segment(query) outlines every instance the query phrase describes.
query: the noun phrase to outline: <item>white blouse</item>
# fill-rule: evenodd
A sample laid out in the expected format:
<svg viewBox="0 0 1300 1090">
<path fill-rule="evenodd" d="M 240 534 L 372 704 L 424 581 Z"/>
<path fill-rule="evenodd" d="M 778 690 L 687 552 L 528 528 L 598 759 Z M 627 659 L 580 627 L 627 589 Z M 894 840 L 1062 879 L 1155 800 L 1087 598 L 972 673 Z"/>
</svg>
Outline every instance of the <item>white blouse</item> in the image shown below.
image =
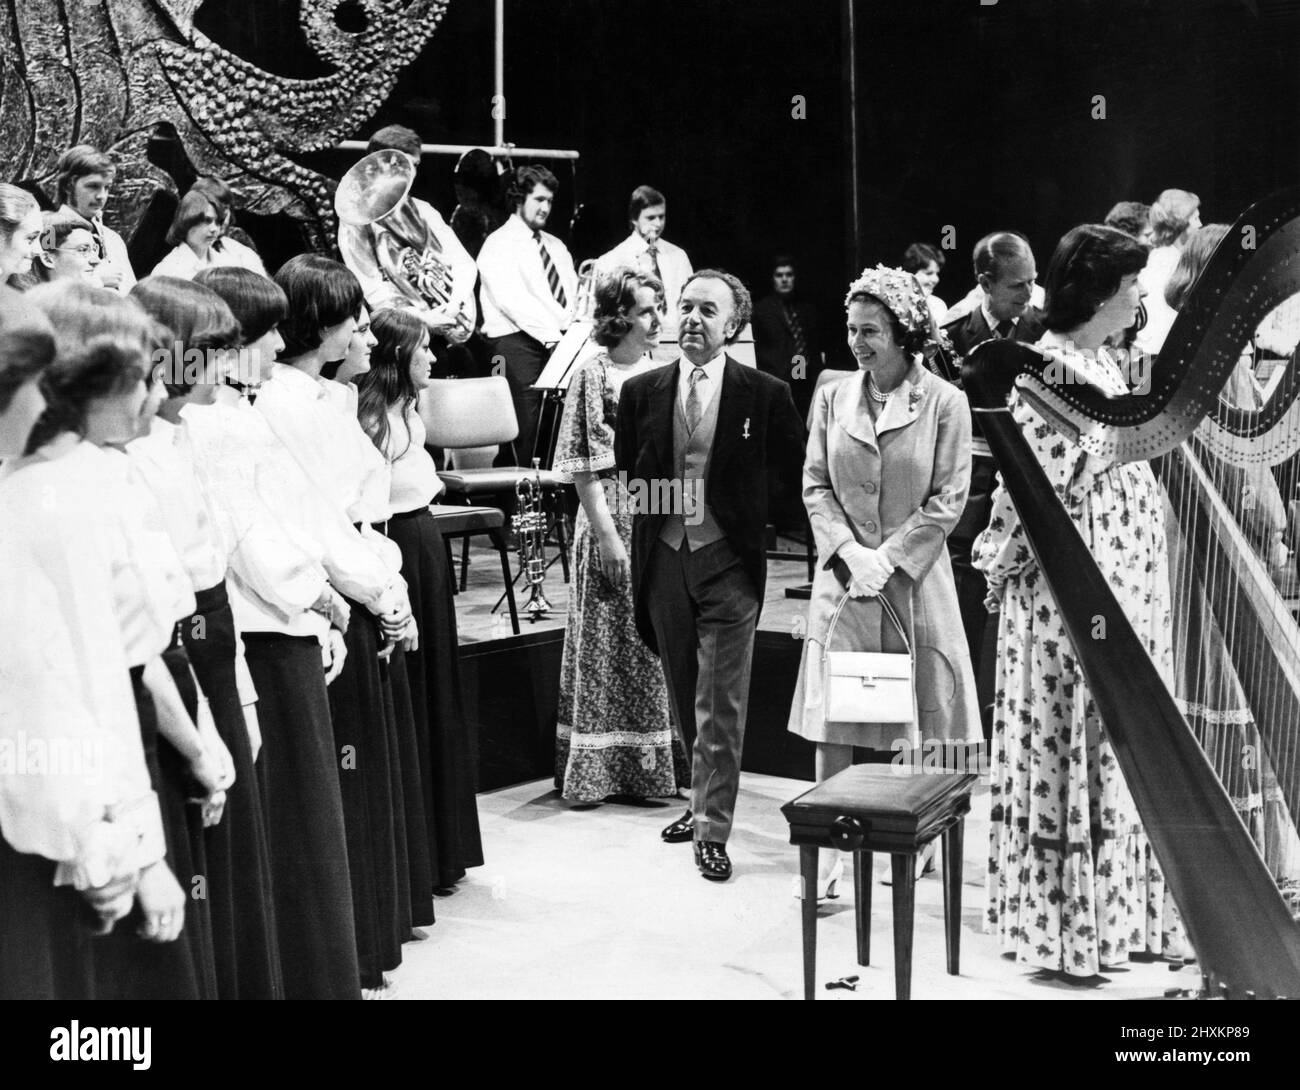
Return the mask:
<svg viewBox="0 0 1300 1090">
<path fill-rule="evenodd" d="M 332 509 L 347 531 L 331 539 L 341 548 L 348 542 L 345 582 L 341 583 L 331 568 L 329 551 L 326 562 L 331 581 L 342 593 L 362 603 L 371 613 L 383 614 L 406 605 L 407 587 L 399 574 L 400 552 L 397 545 L 371 530 L 368 523 L 386 521 L 389 477 L 386 463 L 360 429 L 354 415 L 349 418 L 339 406 L 347 400 L 347 390 L 341 386 L 338 394 L 300 370 L 277 363 L 270 378 L 262 385 L 255 407 L 311 482 L 318 497 Z M 365 562 L 361 553 L 368 553 L 371 561 Z M 352 528 L 359 522 L 361 531 Z"/>
<path fill-rule="evenodd" d="M 135 468 L 159 504 L 166 528 L 180 555 L 195 591 L 205 590 L 223 582 L 228 565 L 227 550 L 219 535 L 197 474 L 193 449 L 186 430 L 155 415 L 151 423 L 150 433 L 127 444 L 127 451 Z"/>
<path fill-rule="evenodd" d="M 404 416 L 394 407 L 387 413 L 389 430 L 383 449 L 391 468 L 390 506 L 394 513 L 404 513 L 428 506 L 445 487 L 435 465 L 425 446 L 427 436 L 425 424 L 413 404 Z"/>
<path fill-rule="evenodd" d="M 329 621 L 309 609 L 325 590 L 327 579 L 327 541 L 342 534 L 339 523 L 262 415 L 245 400 L 232 405 L 188 406 L 181 410 L 195 453 L 199 475 L 231 553 L 227 585 L 237 626 L 242 631 L 269 631 L 324 640 Z M 347 548 L 335 546 L 334 551 L 347 562 Z"/>
<path fill-rule="evenodd" d="M 406 583 L 371 549 L 352 526 L 338 501 L 338 491 L 327 479 L 332 466 L 322 466 L 319 434 L 329 435 L 334 413 L 320 398 L 320 390 L 310 376 L 295 371 L 295 375 L 308 382 L 306 391 L 287 375 L 286 380 L 264 382 L 255 406 L 206 406 L 185 417 L 192 425 L 207 411 L 242 414 L 238 442 L 247 447 L 256 470 L 256 492 L 300 542 L 310 542 L 333 586 L 375 614 L 389 613 L 407 603 Z M 200 453 L 200 464 L 209 460 Z"/>
<path fill-rule="evenodd" d="M 180 563 L 138 487 L 130 481 L 128 459 L 64 433 L 34 455 L 6 466 L 0 476 L 0 601 L 4 601 L 5 623 L 0 626 L 0 830 L 14 849 L 60 861 L 55 882 L 84 888 L 106 882 L 123 859 L 135 868 L 161 859 L 165 852 L 160 815 L 145 762 L 129 669 L 156 657 L 168 643 L 188 589 Z"/>
</svg>

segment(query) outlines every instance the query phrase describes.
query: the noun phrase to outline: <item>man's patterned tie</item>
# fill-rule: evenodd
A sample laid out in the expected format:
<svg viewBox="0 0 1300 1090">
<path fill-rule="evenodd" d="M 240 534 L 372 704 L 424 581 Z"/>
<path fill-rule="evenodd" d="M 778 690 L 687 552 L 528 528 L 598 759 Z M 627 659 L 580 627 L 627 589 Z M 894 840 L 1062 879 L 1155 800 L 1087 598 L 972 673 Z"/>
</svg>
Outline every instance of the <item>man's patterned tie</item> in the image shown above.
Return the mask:
<svg viewBox="0 0 1300 1090">
<path fill-rule="evenodd" d="M 540 232 L 534 232 L 534 236 L 537 242 L 540 252 L 543 266 L 549 287 L 554 298 L 561 307 L 567 307 L 567 297 L 561 284 L 559 274 L 541 236 Z"/>
</svg>

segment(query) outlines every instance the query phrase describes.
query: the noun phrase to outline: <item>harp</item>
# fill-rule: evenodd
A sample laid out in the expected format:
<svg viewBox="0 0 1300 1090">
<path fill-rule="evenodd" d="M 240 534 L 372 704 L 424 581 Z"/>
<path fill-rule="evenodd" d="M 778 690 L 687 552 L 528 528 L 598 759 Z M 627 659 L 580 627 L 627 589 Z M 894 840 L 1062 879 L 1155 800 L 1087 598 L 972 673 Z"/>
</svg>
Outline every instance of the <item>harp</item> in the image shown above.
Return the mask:
<svg viewBox="0 0 1300 1090">
<path fill-rule="evenodd" d="M 1300 286 L 1300 192 L 1285 192 L 1262 201 L 1239 217 L 1196 281 L 1150 374 L 1149 387 L 1115 397 L 1087 384 L 1061 383 L 1049 374 L 1050 361 L 1034 348 L 999 339 L 980 346 L 964 361 L 963 380 L 1041 572 L 1053 597 L 1147 835 L 1181 915 L 1208 988 L 1231 997 L 1300 997 L 1300 925 L 1244 815 L 1240 784 L 1227 783 L 1237 748 L 1260 747 L 1255 783 L 1266 780 L 1283 838 L 1295 836 L 1294 816 L 1300 815 L 1300 638 L 1292 589 L 1280 579 L 1244 517 L 1236 484 L 1251 473 L 1284 480 L 1294 499 L 1294 475 L 1280 472 L 1300 447 L 1300 376 L 1295 349 L 1300 320 L 1287 318 Z M 1183 551 L 1173 601 L 1175 611 L 1193 601 L 1200 609 L 1192 636 L 1215 633 L 1216 656 L 1250 709 L 1241 723 L 1197 721 L 1205 707 L 1195 689 L 1202 671 L 1185 655 L 1173 688 L 1162 678 L 1012 416 L 1007 402 L 1013 387 L 1059 432 L 1091 453 L 1118 462 L 1150 460 L 1174 514 Z M 1252 403 L 1223 396 L 1237 374 L 1259 363 L 1259 350 L 1245 363 L 1242 353 L 1270 323 L 1283 333 L 1271 341 L 1267 396 Z M 1105 640 L 1090 638 L 1104 620 Z"/>
</svg>

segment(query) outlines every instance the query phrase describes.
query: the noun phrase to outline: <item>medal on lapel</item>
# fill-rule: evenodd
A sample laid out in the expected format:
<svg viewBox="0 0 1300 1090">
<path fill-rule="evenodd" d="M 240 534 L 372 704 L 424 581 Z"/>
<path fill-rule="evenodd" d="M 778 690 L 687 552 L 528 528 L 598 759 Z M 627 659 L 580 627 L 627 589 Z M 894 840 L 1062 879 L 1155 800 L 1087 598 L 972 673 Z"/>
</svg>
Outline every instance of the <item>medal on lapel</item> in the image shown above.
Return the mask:
<svg viewBox="0 0 1300 1090">
<path fill-rule="evenodd" d="M 750 418 L 746 417 L 744 421 L 742 433 L 742 438 L 746 440 L 750 439 Z"/>
</svg>

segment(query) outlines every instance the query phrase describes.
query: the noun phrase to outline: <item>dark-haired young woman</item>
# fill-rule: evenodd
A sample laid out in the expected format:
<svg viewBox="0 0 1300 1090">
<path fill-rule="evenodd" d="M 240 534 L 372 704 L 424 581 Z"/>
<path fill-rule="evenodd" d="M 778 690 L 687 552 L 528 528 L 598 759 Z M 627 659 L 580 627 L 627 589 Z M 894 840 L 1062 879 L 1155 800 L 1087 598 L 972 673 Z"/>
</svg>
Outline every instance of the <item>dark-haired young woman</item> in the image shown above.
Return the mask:
<svg viewBox="0 0 1300 1090">
<path fill-rule="evenodd" d="M 129 670 L 143 752 L 160 810 L 169 867 L 143 872 L 137 892 L 138 915 L 93 944 L 94 995 L 98 998 L 207 998 L 216 994 L 207 906 L 186 896 L 205 867 L 190 835 L 186 798 L 197 796 L 200 803 L 216 808 L 225 785 L 219 742 L 199 734 L 161 657 L 170 644 L 176 621 L 193 612 L 196 600 L 153 497 L 135 476 L 123 449 L 149 414 L 146 382 L 156 329 L 138 305 L 102 288 L 71 282 L 35 288 L 27 296 L 47 314 L 56 330 L 59 358 L 43 380 L 48 406 L 28 443 L 33 453 L 15 467 L 14 480 L 24 477 L 47 490 L 42 506 L 76 517 L 76 526 L 63 525 L 62 533 L 83 537 L 107 554 L 107 573 L 97 560 L 85 576 L 66 573 L 69 594 L 103 594 L 105 580 L 119 647 L 95 646 L 116 675 L 119 655 Z"/>
<path fill-rule="evenodd" d="M 195 281 L 224 299 L 242 330 L 240 347 L 213 406 L 183 409 L 214 509 L 239 543 L 232 553 L 229 588 L 232 607 L 259 696 L 258 711 L 264 742 L 260 770 L 270 843 L 278 935 L 286 998 L 359 998 L 360 980 L 340 776 L 327 688 L 344 668 L 348 607 L 325 579 L 347 589 L 375 578 L 376 560 L 256 407 L 283 343 L 277 328 L 288 310 L 284 293 L 273 281 L 240 267 L 206 270 Z"/>
<path fill-rule="evenodd" d="M 347 358 L 354 339 L 360 336 L 367 354 L 361 286 L 342 264 L 315 255 L 299 255 L 283 265 L 275 279 L 287 297 L 288 313 L 280 328 L 286 346 L 257 400 L 257 407 L 334 508 L 356 527 L 359 541 L 374 563 L 353 586 L 338 586 L 350 603 L 344 667 L 329 692 L 345 817 L 362 988 L 370 998 L 387 995 L 384 972 L 401 964 L 401 943 L 411 936 L 409 872 L 406 859 L 404 808 L 393 796 L 398 756 L 391 706 L 391 689 L 385 686 L 380 659 L 393 646 L 416 635 L 405 584 L 399 574 L 400 550 L 370 528 L 388 495 L 388 466 L 361 433 L 353 410 L 344 412 L 322 371 Z"/>
<path fill-rule="evenodd" d="M 1022 963 L 1083 979 L 1126 961 L 1132 952 L 1181 952 L 1181 927 L 1056 606 L 1027 543 L 1022 523 L 1003 485 L 994 492 L 991 522 L 972 548 L 975 567 L 987 576 L 989 611 L 1000 613 L 993 733 L 991 849 L 987 919 L 1004 949 Z M 1173 685 L 1171 606 L 1163 495 L 1149 466 L 1143 462 L 1116 463 L 1088 453 L 1052 427 L 1024 400 L 1016 399 L 1013 415 L 1151 657 Z M 1134 324 L 1144 293 L 1138 278 L 1148 259 L 1145 246 L 1117 229 L 1083 224 L 1061 238 L 1046 275 L 1046 333 L 1037 346 L 1072 367 L 1091 384 L 1120 396 L 1128 391 L 1123 375 L 1103 346 L 1107 337 Z"/>
<path fill-rule="evenodd" d="M 222 819 L 204 828 L 207 898 L 211 911 L 218 994 L 221 998 L 282 998 L 283 990 L 274 912 L 269 843 L 255 765 L 260 738 L 256 712 L 257 699 L 225 583 L 233 552 L 241 542 L 214 513 L 200 475 L 184 409 L 213 403 L 228 350 L 239 344 L 240 328 L 226 304 L 211 291 L 184 279 L 151 276 L 134 285 L 129 294 L 163 327 L 166 343 L 152 371 L 165 396 L 146 433 L 128 445 L 134 465 L 159 502 L 170 534 L 190 576 L 197 603 L 195 613 L 177 626 L 177 644 L 183 647 L 198 684 L 202 725 L 210 721 L 231 756 L 234 781 L 228 791 Z"/>
<path fill-rule="evenodd" d="M 419 645 L 405 655 L 413 708 L 435 889 L 450 887 L 483 860 L 475 793 L 474 748 L 463 709 L 459 669 L 457 628 L 450 573 L 442 536 L 428 508 L 443 486 L 425 446 L 425 429 L 416 407 L 421 391 L 428 387 L 434 358 L 427 326 L 411 311 L 391 309 L 375 314 L 371 326 L 376 342 L 368 372 L 358 378 L 360 424 L 391 467 L 390 516 L 386 533 L 401 548 L 402 566 L 419 632 Z"/>
</svg>

